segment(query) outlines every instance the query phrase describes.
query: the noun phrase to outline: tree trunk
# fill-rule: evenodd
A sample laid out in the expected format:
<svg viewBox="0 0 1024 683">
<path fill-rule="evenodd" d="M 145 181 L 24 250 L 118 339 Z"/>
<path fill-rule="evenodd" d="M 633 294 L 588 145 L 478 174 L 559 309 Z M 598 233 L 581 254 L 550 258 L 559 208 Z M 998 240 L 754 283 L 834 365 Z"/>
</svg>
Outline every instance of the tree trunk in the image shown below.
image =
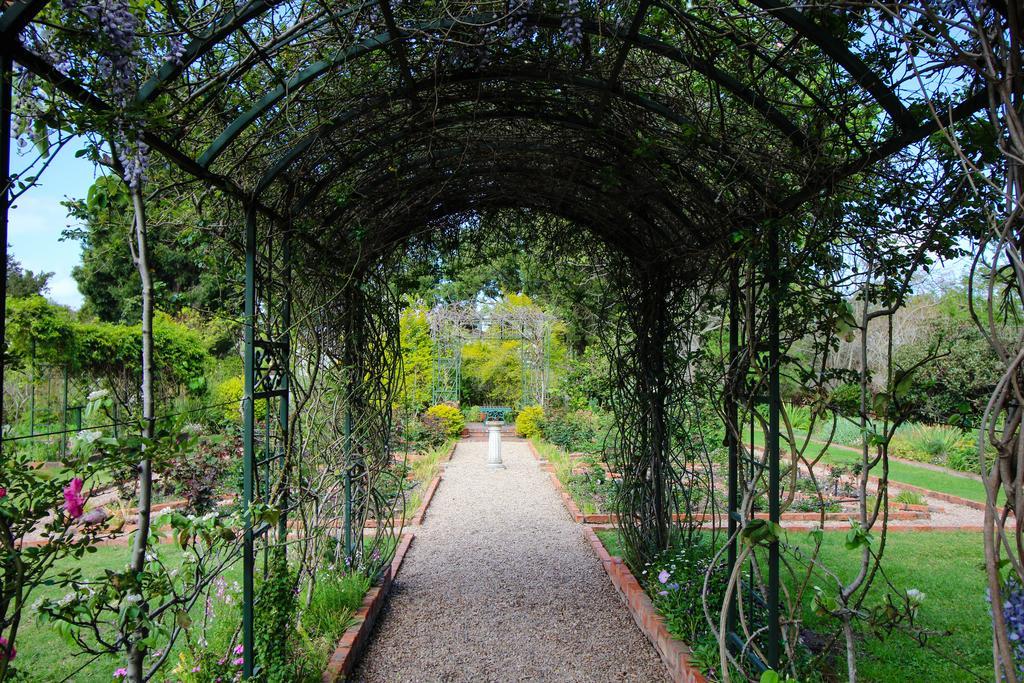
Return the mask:
<svg viewBox="0 0 1024 683">
<path fill-rule="evenodd" d="M 143 200 L 140 187 L 135 187 L 131 191 L 135 220 L 135 262 L 141 279 L 142 309 L 141 335 L 142 339 L 142 370 L 141 389 L 142 411 L 142 436 L 147 439 L 154 438 L 153 363 L 153 285 L 148 256 L 147 234 Z M 138 527 L 132 548 L 130 565 L 133 572 L 141 572 L 145 569 L 150 527 L 150 516 L 152 485 L 151 461 L 144 453 L 139 465 L 139 484 Z M 141 683 L 144 679 L 144 668 L 145 647 L 137 642 L 147 634 L 135 632 L 129 655 L 128 677 L 135 683 Z M 142 602 L 143 610 L 149 608 Z"/>
</svg>

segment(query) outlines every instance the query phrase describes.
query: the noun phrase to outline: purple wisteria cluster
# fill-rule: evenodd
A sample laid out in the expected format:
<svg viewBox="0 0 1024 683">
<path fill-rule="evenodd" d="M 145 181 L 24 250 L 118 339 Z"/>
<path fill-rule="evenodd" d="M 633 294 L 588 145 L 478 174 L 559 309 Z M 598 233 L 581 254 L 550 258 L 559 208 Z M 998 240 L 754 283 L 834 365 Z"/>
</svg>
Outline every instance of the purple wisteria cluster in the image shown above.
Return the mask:
<svg viewBox="0 0 1024 683">
<path fill-rule="evenodd" d="M 567 42 L 573 46 L 577 46 L 581 43 L 583 35 L 583 21 L 580 11 L 579 0 L 567 0 L 566 10 L 564 12 L 561 24 L 561 28 L 565 35 Z"/>
<path fill-rule="evenodd" d="M 134 135 L 130 139 L 126 135 L 121 137 L 118 148 L 118 156 L 124 170 L 125 178 L 131 188 L 136 190 L 145 178 L 149 167 L 150 155 L 149 145 L 145 142 L 142 131 L 138 129 L 133 131 Z"/>
<path fill-rule="evenodd" d="M 1005 583 L 1002 593 L 1002 608 L 1007 630 L 1007 636 L 1013 648 L 1015 663 L 1019 677 L 1024 677 L 1024 586 L 1014 577 L 1010 577 Z M 986 599 L 991 603 L 991 595 L 989 594 Z"/>
<path fill-rule="evenodd" d="M 163 57 L 165 62 L 178 66 L 182 66 L 186 47 L 183 41 L 176 37 L 172 37 L 170 41 L 168 53 Z"/>
<path fill-rule="evenodd" d="M 62 7 L 67 11 L 77 11 L 96 26 L 102 40 L 99 52 L 98 75 L 106 84 L 106 91 L 112 104 L 124 113 L 132 104 L 139 72 L 140 52 L 138 37 L 142 22 L 132 11 L 128 0 L 62 0 Z M 115 117 L 114 139 L 118 147 L 118 158 L 124 168 L 125 180 L 134 189 L 138 188 L 144 179 L 149 165 L 149 147 L 144 141 L 141 126 L 125 115 Z M 167 60 L 179 64 L 186 48 L 180 41 L 172 40 Z"/>
<path fill-rule="evenodd" d="M 517 0 L 510 9 L 506 34 L 512 44 L 516 45 L 526 40 L 528 36 L 526 28 L 527 13 L 532 10 L 534 4 L 533 0 Z"/>
</svg>

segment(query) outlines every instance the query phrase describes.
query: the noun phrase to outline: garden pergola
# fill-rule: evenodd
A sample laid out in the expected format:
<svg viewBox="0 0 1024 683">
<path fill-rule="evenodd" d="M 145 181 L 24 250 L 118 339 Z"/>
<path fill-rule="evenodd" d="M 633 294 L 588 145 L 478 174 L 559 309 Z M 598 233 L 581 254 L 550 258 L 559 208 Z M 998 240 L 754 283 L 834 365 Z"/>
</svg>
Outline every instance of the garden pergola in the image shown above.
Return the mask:
<svg viewBox="0 0 1024 683">
<path fill-rule="evenodd" d="M 244 505 L 266 499 L 267 468 L 281 466 L 288 443 L 292 281 L 316 281 L 350 311 L 372 311 L 377 303 L 364 287 L 380 259 L 450 217 L 492 209 L 523 207 L 558 216 L 585 229 L 632 265 L 640 318 L 634 355 L 651 376 L 633 389 L 648 402 L 637 477 L 656 480 L 664 448 L 663 390 L 664 319 L 658 313 L 664 291 L 712 272 L 727 272 L 731 306 L 729 358 L 739 357 L 737 243 L 756 238 L 765 251 L 757 268 L 767 285 L 768 405 L 767 451 L 769 519 L 779 520 L 779 320 L 786 275 L 780 269 L 779 225 L 873 165 L 914 146 L 941 128 L 919 96 L 909 58 L 862 27 L 855 31 L 830 9 L 799 8 L 781 0 L 693 4 L 644 0 L 597 3 L 522 1 L 424 3 L 380 0 L 351 4 L 262 0 L 187 5 L 171 2 L 159 17 L 167 31 L 136 30 L 132 51 L 142 56 L 127 95 L 99 89 L 100 79 L 82 58 L 56 56 L 44 48 L 56 35 L 89 43 L 72 19 L 85 1 L 16 0 L 5 3 L 0 28 L 4 77 L 2 171 L 9 178 L 13 65 L 48 83 L 53 94 L 108 126 L 128 148 L 148 147 L 225 199 L 245 207 L 245 227 L 223 237 L 240 245 L 245 259 Z M 244 538 L 244 614 L 245 676 L 252 675 L 255 546 L 271 525 L 247 523 Z M 770 544 L 765 667 L 779 663 L 778 541 Z M 740 514 L 738 477 L 744 462 L 736 435 L 731 433 L 729 464 L 730 557 L 735 561 Z M 979 90 L 958 102 L 940 101 L 953 90 L 935 86 L 935 102 L 949 126 L 970 117 L 987 103 Z M 662 527 L 667 513 L 656 489 L 653 509 L 637 514 Z M 273 403 L 262 437 L 255 419 L 254 401 Z M 350 342 L 345 357 L 356 368 L 373 360 Z M 95 51 L 124 58 L 100 34 Z M 3 193 L 1 233 L 6 246 L 8 194 Z M 727 410 L 735 419 L 739 388 Z"/>
</svg>

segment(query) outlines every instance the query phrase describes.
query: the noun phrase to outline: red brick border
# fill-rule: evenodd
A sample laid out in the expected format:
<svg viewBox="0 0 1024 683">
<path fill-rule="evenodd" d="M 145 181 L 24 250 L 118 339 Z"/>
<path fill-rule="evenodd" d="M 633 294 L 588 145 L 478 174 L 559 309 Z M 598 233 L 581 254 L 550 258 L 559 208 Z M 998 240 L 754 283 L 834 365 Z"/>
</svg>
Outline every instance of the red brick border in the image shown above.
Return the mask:
<svg viewBox="0 0 1024 683">
<path fill-rule="evenodd" d="M 667 669 L 672 680 L 676 683 L 706 683 L 706 678 L 690 661 L 691 649 L 683 642 L 672 637 L 667 630 L 663 618 L 657 612 L 652 602 L 621 558 L 610 556 L 592 527 L 584 526 L 583 531 L 584 535 L 628 608 L 635 622 L 657 651 Z"/>
<path fill-rule="evenodd" d="M 379 613 L 413 539 L 415 535 L 410 532 L 402 535 L 392 563 L 383 573 L 378 584 L 369 590 L 355 616 L 357 623 L 350 627 L 341 637 L 322 677 L 322 683 L 336 683 L 344 680 L 352 672 L 359 657 L 367 644 Z"/>
</svg>

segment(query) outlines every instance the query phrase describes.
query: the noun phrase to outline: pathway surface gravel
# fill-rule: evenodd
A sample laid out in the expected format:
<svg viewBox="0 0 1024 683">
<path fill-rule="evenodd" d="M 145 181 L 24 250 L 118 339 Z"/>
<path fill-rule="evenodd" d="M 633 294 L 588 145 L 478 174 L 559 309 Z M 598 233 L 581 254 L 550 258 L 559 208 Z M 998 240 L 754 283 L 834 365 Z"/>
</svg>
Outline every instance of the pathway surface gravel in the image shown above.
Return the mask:
<svg viewBox="0 0 1024 683">
<path fill-rule="evenodd" d="M 570 520 L 550 482 L 523 442 L 505 442 L 502 453 L 507 469 L 492 471 L 485 466 L 487 442 L 461 442 L 457 449 L 401 569 L 369 645 L 352 680 L 366 682 L 431 681 L 664 681 L 668 678 L 658 656 L 632 620 L 577 525 Z"/>
</svg>

